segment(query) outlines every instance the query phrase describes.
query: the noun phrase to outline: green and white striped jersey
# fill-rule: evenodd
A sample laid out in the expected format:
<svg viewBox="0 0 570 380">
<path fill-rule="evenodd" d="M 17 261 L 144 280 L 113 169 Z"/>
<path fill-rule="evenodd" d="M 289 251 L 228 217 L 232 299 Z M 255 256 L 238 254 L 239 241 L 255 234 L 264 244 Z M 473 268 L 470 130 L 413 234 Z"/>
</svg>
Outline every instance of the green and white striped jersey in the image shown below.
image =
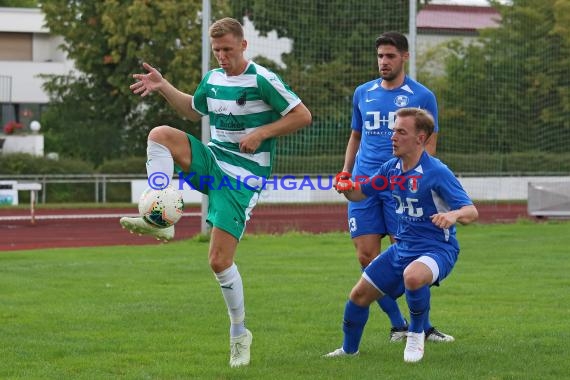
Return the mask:
<svg viewBox="0 0 570 380">
<path fill-rule="evenodd" d="M 239 142 L 242 137 L 252 132 L 258 127 L 268 124 L 285 115 L 302 101 L 279 76 L 260 65 L 250 61 L 246 69 L 242 74 L 235 76 L 227 76 L 222 68 L 209 71 L 204 77 L 195 92 L 192 104 L 192 108 L 203 115 L 209 115 L 211 136 L 208 146 L 213 153 L 220 168 L 231 177 L 244 179 L 250 175 L 259 178 L 270 176 L 275 148 L 275 138 L 269 139 L 263 142 L 254 154 L 240 153 L 239 148 Z M 253 186 L 255 181 L 247 181 Z"/>
</svg>

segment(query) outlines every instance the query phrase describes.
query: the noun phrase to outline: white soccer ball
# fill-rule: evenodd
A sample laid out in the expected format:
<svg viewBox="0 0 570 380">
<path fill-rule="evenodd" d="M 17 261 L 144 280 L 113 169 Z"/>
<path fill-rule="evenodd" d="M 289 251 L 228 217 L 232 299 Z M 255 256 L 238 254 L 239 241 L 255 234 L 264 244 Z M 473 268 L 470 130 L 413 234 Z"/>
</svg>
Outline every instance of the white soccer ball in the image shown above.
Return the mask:
<svg viewBox="0 0 570 380">
<path fill-rule="evenodd" d="M 166 228 L 173 225 L 178 222 L 182 215 L 184 207 L 183 199 L 181 193 L 171 185 L 160 190 L 148 188 L 143 192 L 139 200 L 138 207 L 140 215 L 146 222 L 160 228 Z"/>
</svg>

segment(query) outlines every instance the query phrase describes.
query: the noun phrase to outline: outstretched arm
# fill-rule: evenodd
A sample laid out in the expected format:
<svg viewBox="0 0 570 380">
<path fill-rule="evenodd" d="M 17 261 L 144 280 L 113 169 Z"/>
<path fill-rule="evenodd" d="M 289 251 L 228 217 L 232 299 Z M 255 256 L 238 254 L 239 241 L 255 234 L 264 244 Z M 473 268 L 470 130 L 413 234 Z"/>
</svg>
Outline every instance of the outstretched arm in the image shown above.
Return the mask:
<svg viewBox="0 0 570 380">
<path fill-rule="evenodd" d="M 336 177 L 334 186 L 338 193 L 343 194 L 348 200 L 353 201 L 359 201 L 363 200 L 368 197 L 361 190 L 359 182 L 353 182 L 350 178 L 350 173 L 344 172 L 340 172 Z"/>
<path fill-rule="evenodd" d="M 198 121 L 201 119 L 201 115 L 192 108 L 192 96 L 177 89 L 163 77 L 159 71 L 147 63 L 143 63 L 143 68 L 148 71 L 146 74 L 134 74 L 133 78 L 138 80 L 129 87 L 134 94 L 139 94 L 143 97 L 155 91 L 159 92 L 178 113 L 187 118 L 193 121 Z"/>
</svg>

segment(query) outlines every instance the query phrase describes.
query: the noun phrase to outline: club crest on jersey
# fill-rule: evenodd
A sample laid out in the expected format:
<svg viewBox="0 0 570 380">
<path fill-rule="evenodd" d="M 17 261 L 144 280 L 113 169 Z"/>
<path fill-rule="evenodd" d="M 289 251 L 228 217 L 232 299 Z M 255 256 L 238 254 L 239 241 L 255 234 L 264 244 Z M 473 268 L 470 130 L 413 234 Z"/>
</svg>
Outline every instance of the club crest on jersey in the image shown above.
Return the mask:
<svg viewBox="0 0 570 380">
<path fill-rule="evenodd" d="M 417 177 L 410 177 L 408 180 L 408 187 L 409 191 L 413 193 L 417 193 L 419 185 L 419 182 Z"/>
<path fill-rule="evenodd" d="M 408 105 L 409 103 L 409 98 L 405 95 L 398 95 L 394 100 L 395 105 L 399 107 L 404 107 Z"/>
<path fill-rule="evenodd" d="M 236 104 L 240 106 L 245 106 L 247 99 L 247 90 L 246 92 L 245 90 L 240 93 L 240 97 L 236 100 Z"/>
</svg>

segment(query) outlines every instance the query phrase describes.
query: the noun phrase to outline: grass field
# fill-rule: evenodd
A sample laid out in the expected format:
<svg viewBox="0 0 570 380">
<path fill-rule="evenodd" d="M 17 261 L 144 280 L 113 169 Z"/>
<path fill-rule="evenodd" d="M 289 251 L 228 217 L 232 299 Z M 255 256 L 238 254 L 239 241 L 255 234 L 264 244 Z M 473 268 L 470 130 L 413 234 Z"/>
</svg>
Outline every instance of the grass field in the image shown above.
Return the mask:
<svg viewBox="0 0 570 380">
<path fill-rule="evenodd" d="M 432 323 L 456 337 L 452 344 L 427 344 L 424 360 L 416 364 L 403 363 L 403 344 L 389 344 L 388 339 L 389 322 L 374 305 L 358 358 L 324 359 L 322 355 L 340 346 L 342 313 L 348 292 L 360 275 L 350 240 L 346 234 L 305 235 L 293 233 L 281 236 L 247 236 L 239 247 L 237 260 L 246 288 L 247 323 L 254 335 L 251 366 L 232 370 L 228 365 L 228 319 L 221 293 L 207 264 L 207 243 L 196 240 L 163 245 L 6 252 L 0 254 L 0 379 L 7 379 L 446 379 L 561 379 L 570 377 L 570 223 L 554 222 L 539 224 L 523 222 L 510 225 L 475 225 L 458 229 L 463 251 L 453 273 L 432 294 Z"/>
</svg>

